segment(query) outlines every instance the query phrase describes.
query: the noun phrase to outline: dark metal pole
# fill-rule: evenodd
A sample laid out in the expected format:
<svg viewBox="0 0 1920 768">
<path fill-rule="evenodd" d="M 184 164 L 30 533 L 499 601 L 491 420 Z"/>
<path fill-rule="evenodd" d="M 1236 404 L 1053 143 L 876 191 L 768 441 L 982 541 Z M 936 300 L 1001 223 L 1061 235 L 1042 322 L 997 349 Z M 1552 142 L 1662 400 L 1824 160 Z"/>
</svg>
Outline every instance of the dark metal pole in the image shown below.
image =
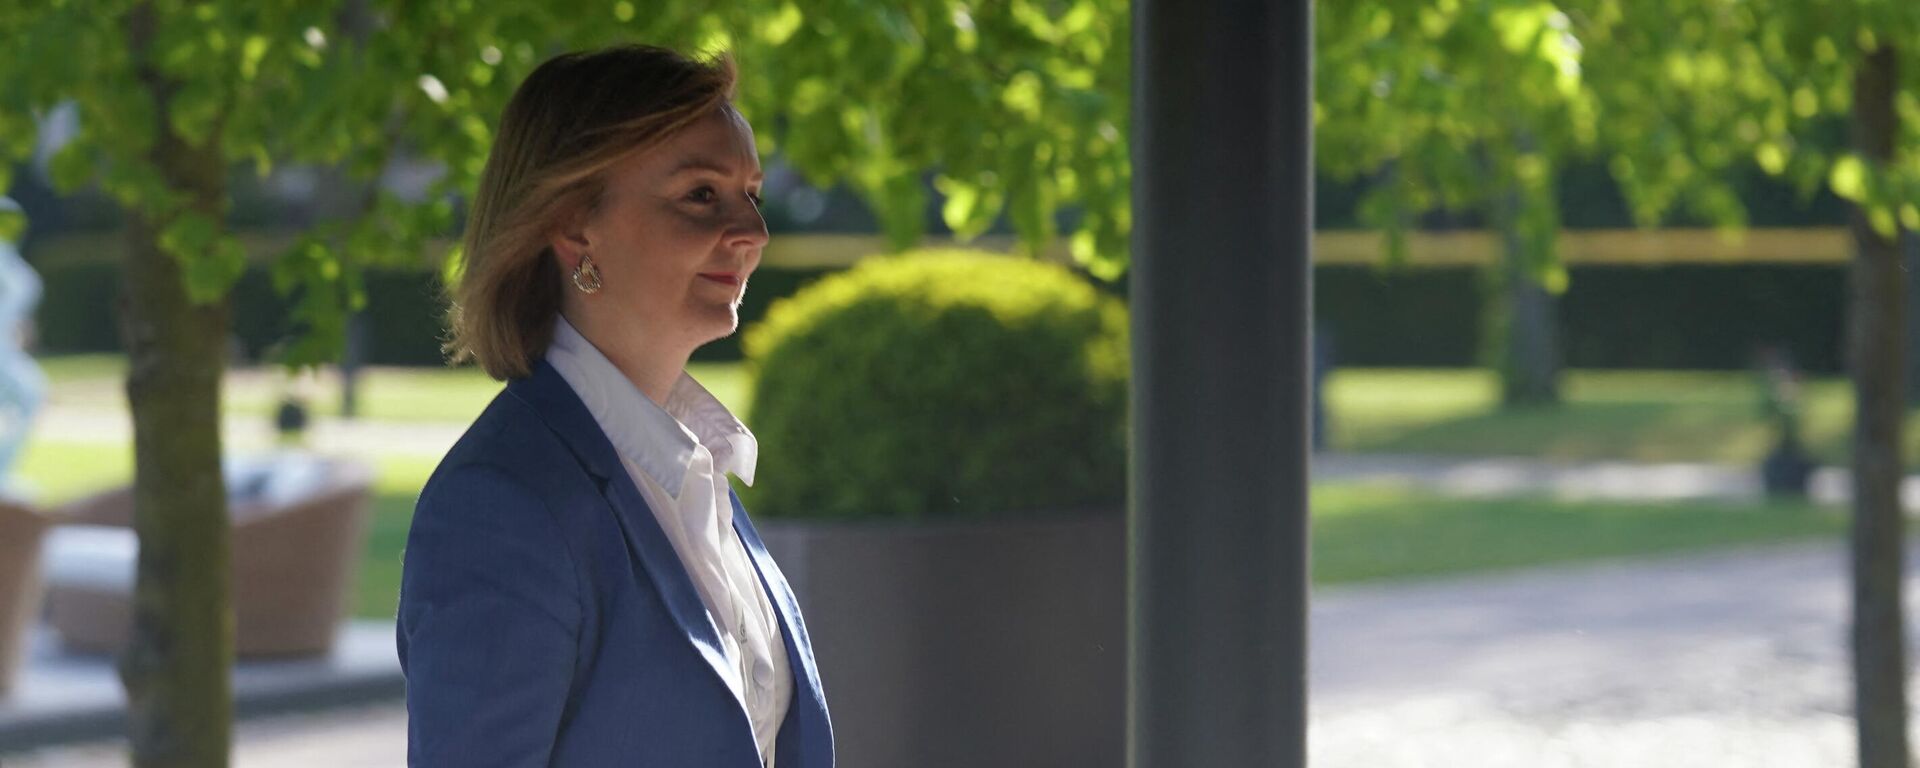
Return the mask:
<svg viewBox="0 0 1920 768">
<path fill-rule="evenodd" d="M 1305 765 L 1308 535 L 1312 16 L 1310 0 L 1135 0 L 1134 9 L 1133 458 L 1129 518 L 1129 765 L 1135 768 L 1291 767 Z"/>
</svg>

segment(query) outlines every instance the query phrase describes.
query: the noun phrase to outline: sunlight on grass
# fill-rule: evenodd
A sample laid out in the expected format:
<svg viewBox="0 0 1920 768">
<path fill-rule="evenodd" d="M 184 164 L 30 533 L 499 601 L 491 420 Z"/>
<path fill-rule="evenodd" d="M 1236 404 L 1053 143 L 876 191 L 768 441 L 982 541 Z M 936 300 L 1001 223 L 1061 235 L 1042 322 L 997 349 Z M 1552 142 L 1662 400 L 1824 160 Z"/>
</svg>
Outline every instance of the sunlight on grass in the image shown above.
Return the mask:
<svg viewBox="0 0 1920 768">
<path fill-rule="evenodd" d="M 1763 418 L 1757 382 L 1747 372 L 1635 371 L 1569 371 L 1564 381 L 1564 403 L 1554 407 L 1499 408 L 1497 381 L 1491 372 L 1476 370 L 1345 369 L 1330 375 L 1326 390 L 1330 443 L 1334 450 L 1367 453 L 1530 456 L 1562 460 L 1699 461 L 1733 463 L 1755 463 L 1773 446 L 1775 428 Z M 1804 382 L 1802 431 L 1809 451 L 1823 463 L 1843 463 L 1853 426 L 1849 383 L 1832 377 Z M 1908 455 L 1920 462 L 1920 415 L 1910 416 Z"/>
<path fill-rule="evenodd" d="M 504 387 L 476 368 L 376 368 L 367 369 L 360 379 L 358 416 L 365 420 L 410 423 L 470 423 Z M 255 367 L 229 371 L 223 387 L 223 411 L 231 415 L 264 416 L 275 412 L 282 397 L 291 391 L 305 398 L 314 417 L 337 417 L 341 411 L 341 381 L 336 369 L 295 375 L 274 367 Z M 55 392 L 55 401 L 67 406 L 124 408 L 120 379 L 125 375 L 124 357 L 116 355 L 84 355 L 47 358 L 41 361 Z M 745 415 L 751 393 L 744 365 L 736 363 L 691 363 L 687 371 L 737 414 Z"/>
<path fill-rule="evenodd" d="M 1569 371 L 1564 380 L 1565 403 L 1554 407 L 1499 408 L 1497 379 L 1491 372 L 1474 369 L 1337 369 L 1327 381 L 1330 445 L 1336 452 L 1526 456 L 1563 460 L 1696 461 L 1745 464 L 1756 462 L 1772 447 L 1775 428 L 1762 418 L 1757 381 L 1744 371 Z M 372 368 L 362 375 L 359 418 L 382 422 L 464 424 L 476 417 L 503 387 L 475 368 Z M 328 370 L 296 380 L 280 369 L 256 367 L 229 372 L 224 391 L 228 415 L 267 416 L 290 388 L 306 397 L 315 417 L 332 418 L 341 410 L 338 372 Z M 121 384 L 125 361 L 118 355 L 85 355 L 43 359 L 53 384 L 52 402 L 66 408 L 125 408 Z M 1848 382 L 1832 377 L 1808 380 L 1803 387 L 1803 436 L 1810 452 L 1822 463 L 1844 463 L 1852 430 L 1851 394 Z M 751 412 L 751 374 L 742 363 L 693 363 L 688 371 L 743 419 Z M 1910 416 L 1908 455 L 1920 467 L 1920 416 Z"/>
<path fill-rule="evenodd" d="M 1371 485 L 1326 485 L 1312 489 L 1312 568 L 1315 584 L 1414 578 L 1623 557 L 1642 556 L 1793 540 L 1840 538 L 1847 528 L 1844 512 L 1801 503 L 1662 502 L 1658 503 L 1570 502 L 1539 498 L 1451 498 L 1403 487 Z"/>
<path fill-rule="evenodd" d="M 58 505 L 103 489 L 130 483 L 133 475 L 133 453 L 131 444 L 115 445 L 92 442 L 68 442 L 37 436 L 29 440 L 14 471 L 34 503 L 44 506 Z"/>
<path fill-rule="evenodd" d="M 85 354 L 42 357 L 36 359 L 52 385 L 87 379 L 109 379 L 118 380 L 124 377 L 126 372 L 125 356 L 116 354 Z"/>
</svg>

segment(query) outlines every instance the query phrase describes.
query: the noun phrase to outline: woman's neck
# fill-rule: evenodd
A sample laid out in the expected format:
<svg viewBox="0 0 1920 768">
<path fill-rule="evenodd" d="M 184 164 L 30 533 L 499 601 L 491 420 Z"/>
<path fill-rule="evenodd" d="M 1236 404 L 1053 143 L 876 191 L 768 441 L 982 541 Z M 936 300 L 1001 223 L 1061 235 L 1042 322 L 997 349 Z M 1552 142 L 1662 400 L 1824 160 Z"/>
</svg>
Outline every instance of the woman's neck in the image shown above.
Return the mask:
<svg viewBox="0 0 1920 768">
<path fill-rule="evenodd" d="M 632 323 L 615 323 L 598 321 L 588 313 L 562 310 L 566 320 L 621 372 L 624 377 L 655 404 L 663 405 L 690 358 L 691 351 L 639 332 Z"/>
</svg>

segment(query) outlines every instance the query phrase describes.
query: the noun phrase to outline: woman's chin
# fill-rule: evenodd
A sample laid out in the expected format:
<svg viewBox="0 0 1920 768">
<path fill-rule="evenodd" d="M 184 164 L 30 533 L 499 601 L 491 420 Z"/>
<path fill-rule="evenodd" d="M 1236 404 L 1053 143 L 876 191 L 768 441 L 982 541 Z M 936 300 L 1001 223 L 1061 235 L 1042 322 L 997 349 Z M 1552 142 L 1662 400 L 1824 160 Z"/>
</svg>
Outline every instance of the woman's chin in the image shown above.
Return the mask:
<svg viewBox="0 0 1920 768">
<path fill-rule="evenodd" d="M 739 327 L 737 308 L 729 304 L 723 306 L 702 308 L 700 315 L 695 324 L 701 329 L 703 335 L 709 342 L 733 335 Z"/>
</svg>

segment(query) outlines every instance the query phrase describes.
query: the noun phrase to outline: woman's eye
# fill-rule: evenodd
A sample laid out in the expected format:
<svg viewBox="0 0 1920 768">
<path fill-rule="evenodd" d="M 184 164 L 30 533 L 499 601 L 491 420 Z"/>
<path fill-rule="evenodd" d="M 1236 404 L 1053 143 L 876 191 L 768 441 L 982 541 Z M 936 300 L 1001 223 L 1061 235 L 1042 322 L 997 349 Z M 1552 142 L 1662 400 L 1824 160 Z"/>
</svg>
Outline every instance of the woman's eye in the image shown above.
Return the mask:
<svg viewBox="0 0 1920 768">
<path fill-rule="evenodd" d="M 758 192 L 748 192 L 747 196 L 753 204 L 757 207 L 761 206 L 763 203 L 762 195 Z"/>
<path fill-rule="evenodd" d="M 689 193 L 687 198 L 696 202 L 705 203 L 713 202 L 716 198 L 716 194 L 713 188 L 708 186 L 702 186 Z"/>
</svg>

